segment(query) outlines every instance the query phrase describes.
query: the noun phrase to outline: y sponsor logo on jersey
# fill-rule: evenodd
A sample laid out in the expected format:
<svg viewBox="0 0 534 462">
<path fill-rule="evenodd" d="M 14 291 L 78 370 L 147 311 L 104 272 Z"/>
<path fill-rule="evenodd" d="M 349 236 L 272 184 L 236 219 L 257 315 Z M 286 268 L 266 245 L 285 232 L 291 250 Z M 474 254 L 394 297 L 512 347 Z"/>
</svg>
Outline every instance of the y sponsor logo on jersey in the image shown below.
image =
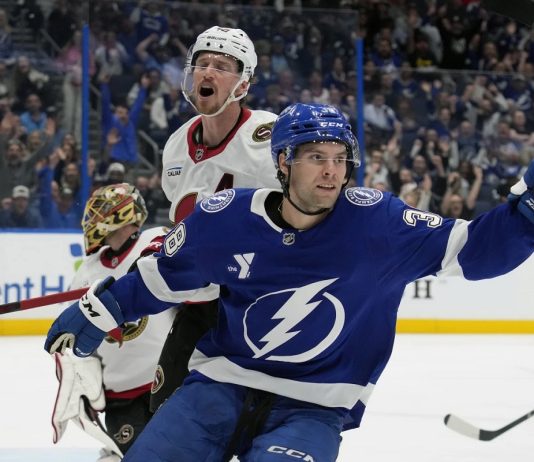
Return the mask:
<svg viewBox="0 0 534 462">
<path fill-rule="evenodd" d="M 235 260 L 239 266 L 239 270 L 237 267 L 230 265 L 228 266 L 228 270 L 232 272 L 238 272 L 238 279 L 247 279 L 250 275 L 250 267 L 254 258 L 255 254 L 253 253 L 247 253 L 245 254 L 237 254 L 233 256 Z"/>
<path fill-rule="evenodd" d="M 219 192 L 201 201 L 200 206 L 205 212 L 212 213 L 218 212 L 222 210 L 228 206 L 231 202 L 235 196 L 235 191 L 232 189 L 228 189 Z"/>
<path fill-rule="evenodd" d="M 322 353 L 337 339 L 343 328 L 345 320 L 345 312 L 342 302 L 326 290 L 330 286 L 338 279 L 334 278 L 315 282 L 301 287 L 293 288 L 267 294 L 258 298 L 254 303 L 247 308 L 244 321 L 244 334 L 246 342 L 253 352 L 253 357 L 274 361 L 294 362 L 296 363 L 310 360 Z"/>
<path fill-rule="evenodd" d="M 381 201 L 383 197 L 383 193 L 381 191 L 370 188 L 357 187 L 353 188 L 349 188 L 345 191 L 345 195 L 348 200 L 355 205 L 362 206 L 370 206 L 375 204 Z"/>
</svg>

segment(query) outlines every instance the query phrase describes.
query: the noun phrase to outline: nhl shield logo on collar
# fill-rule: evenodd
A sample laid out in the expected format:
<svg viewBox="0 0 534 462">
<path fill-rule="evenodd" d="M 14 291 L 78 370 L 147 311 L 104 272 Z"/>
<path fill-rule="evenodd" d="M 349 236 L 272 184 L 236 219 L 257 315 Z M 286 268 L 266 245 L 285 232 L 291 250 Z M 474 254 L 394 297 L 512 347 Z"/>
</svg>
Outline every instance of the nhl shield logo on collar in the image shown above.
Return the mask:
<svg viewBox="0 0 534 462">
<path fill-rule="evenodd" d="M 288 245 L 293 245 L 295 242 L 295 234 L 293 233 L 284 233 L 283 236 L 283 244 Z"/>
<path fill-rule="evenodd" d="M 199 161 L 200 160 L 203 158 L 204 152 L 204 148 L 200 147 L 196 149 L 195 154 L 195 160 Z"/>
</svg>

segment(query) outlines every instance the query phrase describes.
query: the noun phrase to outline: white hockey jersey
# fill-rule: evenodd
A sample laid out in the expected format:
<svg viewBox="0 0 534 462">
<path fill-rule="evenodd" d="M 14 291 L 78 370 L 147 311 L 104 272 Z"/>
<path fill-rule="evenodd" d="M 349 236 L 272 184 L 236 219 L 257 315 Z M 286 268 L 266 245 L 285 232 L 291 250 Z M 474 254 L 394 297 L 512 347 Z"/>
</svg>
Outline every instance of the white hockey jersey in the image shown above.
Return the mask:
<svg viewBox="0 0 534 462">
<path fill-rule="evenodd" d="M 103 369 L 103 380 L 106 391 L 106 396 L 132 398 L 150 390 L 159 356 L 175 315 L 175 309 L 152 316 L 145 316 L 134 322 L 128 322 L 123 332 L 123 343 L 121 347 L 113 338 L 107 336 L 95 353 L 101 358 Z M 111 257 L 107 256 L 108 246 L 104 246 L 97 252 L 85 258 L 75 275 L 71 284 L 71 289 L 90 286 L 95 280 L 112 276 L 116 279 L 126 274 L 129 268 L 156 237 L 165 235 L 169 229 L 157 227 L 143 231 L 134 245 L 120 255 Z"/>
<path fill-rule="evenodd" d="M 276 172 L 270 151 L 271 128 L 277 115 L 266 111 L 243 109 L 238 122 L 222 143 L 215 147 L 209 147 L 195 142 L 195 134 L 201 127 L 201 115 L 193 118 L 178 129 L 168 140 L 163 150 L 162 189 L 171 203 L 169 217 L 172 222 L 178 223 L 192 212 L 196 203 L 223 189 L 265 187 L 276 188 L 280 186 L 276 176 Z"/>
</svg>

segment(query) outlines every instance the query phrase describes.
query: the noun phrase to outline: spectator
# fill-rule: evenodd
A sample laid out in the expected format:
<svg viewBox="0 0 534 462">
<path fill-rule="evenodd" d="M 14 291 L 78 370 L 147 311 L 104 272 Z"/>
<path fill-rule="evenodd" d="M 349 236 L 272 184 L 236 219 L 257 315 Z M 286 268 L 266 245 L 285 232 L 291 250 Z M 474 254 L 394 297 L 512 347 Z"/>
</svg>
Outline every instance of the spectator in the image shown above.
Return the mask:
<svg viewBox="0 0 534 462">
<path fill-rule="evenodd" d="M 20 185 L 24 185 L 30 188 L 34 185 L 35 180 L 34 165 L 41 157 L 39 153 L 27 159 L 24 145 L 19 139 L 13 139 L 8 141 L 3 151 L 3 155 L 0 164 L 0 198 L 8 197 L 15 186 Z"/>
<path fill-rule="evenodd" d="M 401 189 L 399 196 L 400 199 L 410 206 L 420 210 L 429 211 L 430 209 L 432 182 L 431 176 L 427 173 L 425 173 L 420 184 L 411 183 L 404 185 Z"/>
<path fill-rule="evenodd" d="M 59 57 L 56 62 L 59 68 L 64 74 L 62 89 L 63 101 L 62 116 L 62 129 L 69 133 L 73 133 L 78 141 L 81 141 L 81 101 L 82 93 L 81 89 L 82 79 L 82 60 L 81 37 L 81 31 L 77 30 L 61 52 Z M 93 75 L 95 69 L 93 55 L 91 52 L 89 67 L 89 76 Z"/>
<path fill-rule="evenodd" d="M 400 136 L 401 125 L 396 116 L 392 108 L 386 105 L 384 96 L 379 93 L 374 94 L 370 103 L 365 104 L 364 109 L 364 114 L 365 122 L 369 127 L 373 133 L 374 139 L 381 143 L 386 144 L 395 136 L 398 140 Z"/>
<path fill-rule="evenodd" d="M 109 76 L 104 76 L 101 80 L 101 87 L 103 136 L 107 139 L 108 133 L 113 129 L 116 133 L 116 143 L 111 146 L 109 157 L 110 162 L 118 162 L 130 165 L 135 165 L 138 161 L 138 150 L 136 129 L 139 118 L 146 96 L 148 87 L 150 82 L 147 76 L 141 77 L 141 85 L 131 110 L 126 104 L 122 103 L 116 104 L 114 112 L 112 112 L 111 105 L 111 97 L 108 84 Z"/>
<path fill-rule="evenodd" d="M 146 94 L 139 117 L 136 124 L 138 128 L 149 133 L 149 135 L 157 141 L 166 142 L 166 130 L 162 133 L 159 129 L 160 124 L 158 120 L 152 120 L 151 113 L 154 102 L 159 98 L 169 93 L 169 86 L 162 78 L 161 71 L 156 68 L 150 68 L 146 74 L 148 78 L 148 86 L 145 87 Z M 127 102 L 130 107 L 134 106 L 135 101 L 138 97 L 142 83 L 136 82 L 130 90 L 127 96 Z M 161 140 L 162 135 L 165 139 Z"/>
<path fill-rule="evenodd" d="M 100 74 L 112 76 L 122 75 L 125 69 L 129 66 L 131 58 L 128 54 L 124 46 L 118 41 L 114 31 L 108 31 L 103 34 L 102 41 L 95 51 L 94 58 Z"/>
<path fill-rule="evenodd" d="M 380 38 L 377 43 L 376 48 L 371 51 L 370 56 L 371 59 L 377 68 L 384 72 L 396 74 L 402 63 L 402 56 L 396 51 L 393 48 L 390 40 L 386 38 Z"/>
<path fill-rule="evenodd" d="M 40 228 L 42 225 L 42 220 L 38 213 L 33 210 L 30 206 L 30 192 L 29 188 L 23 185 L 13 187 L 11 205 L 9 209 L 0 211 L 0 228 Z"/>
<path fill-rule="evenodd" d="M 30 94 L 37 94 L 40 98 L 44 107 L 54 104 L 54 97 L 52 88 L 50 85 L 50 77 L 46 74 L 34 68 L 28 57 L 24 56 L 18 56 L 17 63 L 14 72 L 13 78 L 15 95 L 16 99 L 14 105 L 15 112 L 24 110 L 24 104 Z"/>
<path fill-rule="evenodd" d="M 4 139 L 17 139 L 22 136 L 23 132 L 20 122 L 20 117 L 12 112 L 10 101 L 10 98 L 5 94 L 0 94 L 0 136 Z"/>
<path fill-rule="evenodd" d="M 161 188 L 161 179 L 157 173 L 150 177 L 142 175 L 138 176 L 135 181 L 135 185 L 143 197 L 145 201 L 148 212 L 147 224 L 158 223 L 158 210 L 164 210 L 164 223 L 168 224 L 167 210 L 169 209 L 170 205 Z"/>
<path fill-rule="evenodd" d="M 12 37 L 12 31 L 7 13 L 3 8 L 0 8 L 0 59 L 5 61 L 8 63 L 12 63 L 13 59 L 13 53 L 14 51 Z"/>
<path fill-rule="evenodd" d="M 391 189 L 389 178 L 389 172 L 384 155 L 384 151 L 375 148 L 371 153 L 370 159 L 366 163 L 366 172 L 364 182 L 364 187 L 374 187 L 375 184 L 379 183 L 384 184 L 387 190 Z"/>
<path fill-rule="evenodd" d="M 75 31 L 79 29 L 75 9 L 74 7 L 75 3 L 73 0 L 56 0 L 53 8 L 47 18 L 47 32 L 55 43 L 60 49 L 64 48 L 72 37 Z"/>
<path fill-rule="evenodd" d="M 467 220 L 473 220 L 476 203 L 482 183 L 483 177 L 483 170 L 478 166 L 473 166 L 473 170 L 475 178 L 469 189 L 468 194 L 462 193 L 462 178 L 458 172 L 450 173 L 448 177 L 447 188 L 441 204 L 441 212 L 444 216 L 452 218 L 459 218 Z"/>
<path fill-rule="evenodd" d="M 61 188 L 53 179 L 53 171 L 54 163 L 49 165 L 45 165 L 38 171 L 39 187 L 38 185 L 39 203 L 39 209 L 43 223 L 45 228 L 64 228 L 79 229 L 81 226 L 82 211 L 81 204 L 75 204 L 74 193 L 70 188 L 66 187 Z"/>
<path fill-rule="evenodd" d="M 438 65 L 438 59 L 431 49 L 428 37 L 423 33 L 419 33 L 415 35 L 413 51 L 408 54 L 409 64 L 418 71 L 422 73 L 428 73 L 434 71 Z"/>
<path fill-rule="evenodd" d="M 276 83 L 276 78 L 271 61 L 271 56 L 266 53 L 258 55 L 258 65 L 255 71 L 254 80 L 254 84 L 251 88 L 248 94 L 247 101 L 252 100 L 252 104 L 257 107 L 258 102 L 265 98 L 266 94 L 266 90 L 268 86 Z"/>
<path fill-rule="evenodd" d="M 272 68 L 276 75 L 283 71 L 289 70 L 290 66 L 287 58 L 285 54 L 285 45 L 283 37 L 279 35 L 275 35 L 272 39 L 271 60 Z"/>
<path fill-rule="evenodd" d="M 42 102 L 40 96 L 32 93 L 27 96 L 26 101 L 26 111 L 20 115 L 20 121 L 24 132 L 28 135 L 35 131 L 44 131 L 47 127 L 47 115 L 42 109 Z"/>
<path fill-rule="evenodd" d="M 314 103 L 325 104 L 329 104 L 330 97 L 330 93 L 328 89 L 323 86 L 323 82 L 322 75 L 319 71 L 313 70 L 309 76 L 308 81 L 308 87 L 311 93 L 312 100 Z"/>
<path fill-rule="evenodd" d="M 13 78 L 12 72 L 8 65 L 7 61 L 0 59 L 0 95 L 7 98 L 11 102 L 14 100 L 15 94 Z"/>
<path fill-rule="evenodd" d="M 476 163 L 481 166 L 485 161 L 486 155 L 486 151 L 480 135 L 476 131 L 472 123 L 468 119 L 461 122 L 458 128 L 458 135 L 456 140 L 458 148 L 459 161 L 467 161 Z"/>
<path fill-rule="evenodd" d="M 345 70 L 345 63 L 343 58 L 339 56 L 336 56 L 333 61 L 332 65 L 325 78 L 324 79 L 324 87 L 330 90 L 334 87 L 340 91 L 345 91 L 346 87 L 346 80 L 347 78 Z"/>
<path fill-rule="evenodd" d="M 126 182 L 125 181 L 126 170 L 124 165 L 118 162 L 112 162 L 108 167 L 106 174 L 106 184 L 109 185 L 114 184 Z"/>
<path fill-rule="evenodd" d="M 18 24 L 22 23 L 27 24 L 32 31 L 34 39 L 38 41 L 40 37 L 40 32 L 44 24 L 44 15 L 40 5 L 39 6 L 38 0 L 18 0 L 16 5 L 11 12 L 11 17 L 14 24 Z"/>
<path fill-rule="evenodd" d="M 165 43 L 168 39 L 168 22 L 165 14 L 160 10 L 161 6 L 159 1 L 153 0 L 146 0 L 133 10 L 130 16 L 130 19 L 136 28 L 137 34 L 137 43 L 139 43 L 152 34 L 156 34 L 161 44 Z"/>
</svg>

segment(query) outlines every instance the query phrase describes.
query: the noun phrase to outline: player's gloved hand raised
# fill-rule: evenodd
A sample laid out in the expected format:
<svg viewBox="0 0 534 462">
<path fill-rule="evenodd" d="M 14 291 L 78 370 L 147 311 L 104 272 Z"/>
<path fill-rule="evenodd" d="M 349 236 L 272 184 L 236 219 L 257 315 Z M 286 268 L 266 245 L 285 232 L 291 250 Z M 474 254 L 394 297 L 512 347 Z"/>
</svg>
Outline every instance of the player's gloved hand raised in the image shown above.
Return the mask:
<svg viewBox="0 0 534 462">
<path fill-rule="evenodd" d="M 95 281 L 84 296 L 77 302 L 66 308 L 53 323 L 47 335 L 44 348 L 50 353 L 58 352 L 63 353 L 66 348 L 71 348 L 76 356 L 84 357 L 93 353 L 109 332 L 124 322 L 123 315 L 117 302 L 107 288 L 115 281 L 111 276 L 103 280 Z"/>
<path fill-rule="evenodd" d="M 523 214 L 526 218 L 534 224 L 534 161 L 532 161 L 524 175 L 519 181 L 511 187 L 508 197 L 509 202 L 516 205 L 519 212 Z"/>
</svg>

